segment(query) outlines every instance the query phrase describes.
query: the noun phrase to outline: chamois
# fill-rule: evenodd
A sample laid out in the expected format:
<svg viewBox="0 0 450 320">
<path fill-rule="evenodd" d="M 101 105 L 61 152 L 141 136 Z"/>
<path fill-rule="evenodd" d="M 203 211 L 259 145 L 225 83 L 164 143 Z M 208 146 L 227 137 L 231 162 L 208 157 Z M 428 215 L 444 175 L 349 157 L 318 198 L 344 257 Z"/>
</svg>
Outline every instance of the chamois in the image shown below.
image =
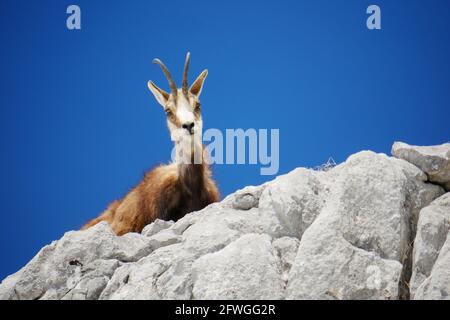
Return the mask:
<svg viewBox="0 0 450 320">
<path fill-rule="evenodd" d="M 142 181 L 120 200 L 113 201 L 101 215 L 84 225 L 81 229 L 86 229 L 102 221 L 107 221 L 118 236 L 130 232 L 141 232 L 144 227 L 156 219 L 171 220 L 177 220 L 190 212 L 202 209 L 209 204 L 219 200 L 219 192 L 214 181 L 212 180 L 210 168 L 204 160 L 204 149 L 201 138 L 202 126 L 201 107 L 199 97 L 208 73 L 206 69 L 199 75 L 192 85 L 188 88 L 188 72 L 191 54 L 187 53 L 183 73 L 182 88 L 178 89 L 167 67 L 157 58 L 152 62 L 159 65 L 168 81 L 171 90 L 170 94 L 157 86 L 152 81 L 148 81 L 148 87 L 153 94 L 159 104 L 163 106 L 167 119 L 167 123 L 171 137 L 175 144 L 175 161 L 167 165 L 161 165 L 146 173 Z"/>
</svg>

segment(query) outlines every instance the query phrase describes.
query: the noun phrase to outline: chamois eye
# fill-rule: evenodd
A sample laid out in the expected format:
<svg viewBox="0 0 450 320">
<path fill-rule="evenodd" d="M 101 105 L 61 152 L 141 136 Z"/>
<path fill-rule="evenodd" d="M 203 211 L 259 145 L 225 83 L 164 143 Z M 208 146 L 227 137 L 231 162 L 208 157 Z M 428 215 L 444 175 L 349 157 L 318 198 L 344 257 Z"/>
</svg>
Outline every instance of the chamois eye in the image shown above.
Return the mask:
<svg viewBox="0 0 450 320">
<path fill-rule="evenodd" d="M 200 111 L 201 107 L 201 104 L 198 102 L 196 102 L 195 109 L 195 111 Z"/>
<path fill-rule="evenodd" d="M 165 111 L 167 116 L 171 116 L 172 115 L 172 111 L 170 109 L 166 109 Z"/>
</svg>

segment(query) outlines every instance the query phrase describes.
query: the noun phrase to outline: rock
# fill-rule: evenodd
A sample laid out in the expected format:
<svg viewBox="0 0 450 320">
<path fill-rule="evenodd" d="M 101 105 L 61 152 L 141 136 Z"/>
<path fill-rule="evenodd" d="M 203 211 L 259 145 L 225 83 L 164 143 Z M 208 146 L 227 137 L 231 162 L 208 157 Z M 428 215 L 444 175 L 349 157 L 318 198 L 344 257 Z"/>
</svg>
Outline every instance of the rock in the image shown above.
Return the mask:
<svg viewBox="0 0 450 320">
<path fill-rule="evenodd" d="M 145 236 L 150 237 L 156 234 L 162 230 L 166 229 L 173 225 L 175 223 L 172 221 L 165 221 L 160 219 L 156 219 L 154 222 L 148 225 L 142 230 L 141 234 Z"/>
<path fill-rule="evenodd" d="M 441 194 L 442 190 L 438 186 L 426 185 L 424 181 L 426 177 L 419 169 L 406 162 L 390 158 L 385 155 L 368 152 L 361 152 L 352 156 L 344 163 L 326 172 L 327 176 L 331 174 L 331 178 L 328 182 L 329 196 L 319 215 L 302 236 L 294 264 L 290 272 L 286 296 L 290 299 L 397 299 L 399 295 L 398 288 L 405 259 L 404 254 L 409 245 L 411 233 L 410 221 L 415 212 L 427 204 L 429 200 Z"/>
<path fill-rule="evenodd" d="M 417 166 L 428 175 L 430 182 L 441 184 L 448 191 L 450 191 L 450 143 L 445 143 L 441 145 L 431 146 L 414 146 L 399 142 L 395 142 L 392 148 L 392 156 L 403 159 Z"/>
<path fill-rule="evenodd" d="M 99 299 L 106 300 L 121 300 L 126 299 L 131 300 L 140 299 L 190 299 L 192 292 L 190 273 L 190 268 L 195 257 L 194 253 L 182 249 L 180 244 L 176 244 L 165 247 L 162 247 L 135 263 L 125 264 L 118 268 L 102 293 Z"/>
<path fill-rule="evenodd" d="M 274 240 L 272 244 L 276 251 L 277 255 L 280 260 L 281 266 L 281 278 L 284 283 L 284 288 L 285 288 L 289 279 L 289 273 L 295 260 L 299 245 L 300 241 L 296 238 L 288 237 L 283 237 Z"/>
<path fill-rule="evenodd" d="M 159 248 L 146 257 L 135 263 L 124 265 L 117 270 L 99 299 L 190 299 L 192 295 L 192 265 L 195 260 L 206 254 L 220 250 L 239 237 L 241 232 L 228 228 L 224 220 L 232 218 L 234 212 L 230 209 L 224 209 L 216 206 L 212 206 L 200 211 L 190 214 L 178 221 L 171 227 L 163 231 L 172 231 L 176 234 L 175 230 L 184 230 L 181 235 L 181 242 Z M 185 218 L 190 223 L 181 223 Z"/>
<path fill-rule="evenodd" d="M 434 265 L 430 275 L 418 288 L 415 294 L 415 300 L 450 300 L 450 231 L 447 235 L 447 238 L 444 245 L 441 250 Z"/>
<path fill-rule="evenodd" d="M 248 186 L 242 189 L 237 191 L 231 195 L 225 198 L 222 202 L 223 205 L 237 210 L 248 210 L 252 208 L 257 208 L 259 204 L 259 199 L 263 190 L 264 190 L 264 185 L 260 186 Z"/>
<path fill-rule="evenodd" d="M 121 264 L 118 260 L 113 259 L 111 260 L 95 260 L 84 267 L 80 266 L 74 274 L 67 280 L 69 289 L 71 288 L 69 292 L 63 296 L 62 300 L 91 300 L 98 299 L 101 293 L 107 284 L 114 272 Z M 54 298 L 54 295 L 49 295 L 47 290 L 45 298 Z"/>
<path fill-rule="evenodd" d="M 303 233 L 315 219 L 320 212 L 328 195 L 328 191 L 325 187 L 325 181 L 327 176 L 322 173 L 302 168 L 298 168 L 286 175 L 277 177 L 272 183 L 266 185 L 260 196 L 259 203 L 260 210 L 268 211 L 272 215 L 276 217 L 284 231 L 277 236 L 288 236 L 300 238 Z"/>
<path fill-rule="evenodd" d="M 178 220 L 171 228 L 172 231 L 176 234 L 181 235 L 191 226 L 196 222 L 196 219 L 201 215 L 198 214 L 194 215 L 187 215 L 182 219 Z M 212 210 L 216 204 L 214 203 L 208 207 Z"/>
<path fill-rule="evenodd" d="M 205 255 L 194 262 L 193 267 L 192 281 L 193 285 L 192 298 L 197 299 L 281 299 L 283 292 L 283 282 L 281 278 L 281 265 L 276 253 L 271 244 L 271 237 L 267 235 L 247 234 L 238 239 L 219 251 Z"/>
<path fill-rule="evenodd" d="M 326 171 L 318 171 L 300 168 L 260 186 L 246 187 L 227 197 L 221 202 L 212 204 L 199 211 L 191 213 L 174 223 L 158 220 L 146 227 L 141 234 L 131 233 L 117 237 L 106 223 L 101 223 L 85 231 L 68 232 L 59 240 L 45 247 L 23 268 L 0 283 L 0 299 L 310 299 L 405 299 L 411 266 L 412 255 L 410 250 L 421 208 L 418 236 L 416 243 L 413 282 L 417 282 L 415 297 L 432 297 L 445 298 L 446 287 L 437 283 L 446 281 L 445 266 L 450 266 L 443 241 L 445 228 L 439 214 L 446 210 L 446 196 L 436 199 L 444 193 L 442 187 L 427 182 L 427 175 L 416 166 L 404 160 L 364 151 L 349 157 L 347 161 Z M 433 258 L 429 254 L 437 239 L 443 248 L 434 247 Z"/>
<path fill-rule="evenodd" d="M 171 245 L 179 242 L 183 239 L 178 235 L 173 232 L 173 230 L 164 230 L 161 232 L 157 233 L 154 235 L 150 237 L 150 247 L 154 250 L 155 250 L 161 247 Z"/>
<path fill-rule="evenodd" d="M 351 299 L 397 299 L 399 282 L 402 270 L 402 264 L 396 260 L 383 259 L 374 252 L 369 252 L 354 246 L 341 237 L 327 233 L 320 236 L 316 245 L 309 237 L 301 242 L 298 253 L 290 274 L 286 295 L 287 299 L 334 299 L 338 300 Z"/>
<path fill-rule="evenodd" d="M 413 297 L 417 289 L 430 275 L 437 258 L 447 238 L 447 235 L 450 228 L 450 193 L 446 193 L 432 202 L 430 205 L 422 209 L 420 213 L 417 230 L 417 234 L 414 242 L 413 259 L 413 274 L 410 282 L 411 296 Z M 450 286 L 446 289 L 450 293 Z"/>
<path fill-rule="evenodd" d="M 85 231 L 74 231 L 68 232 L 60 239 L 45 247 L 23 268 L 15 274 L 5 279 L 0 286 L 0 299 L 61 299 L 78 285 L 86 287 L 81 281 L 86 282 L 87 278 L 98 278 L 103 276 L 108 277 L 112 272 L 110 263 L 103 263 L 98 260 L 113 260 L 112 264 L 117 267 L 116 262 L 134 262 L 147 255 L 151 252 L 148 238 L 137 234 L 130 233 L 118 238 L 105 221 Z M 89 275 L 92 270 L 92 263 L 97 260 L 97 271 Z M 95 298 L 98 292 L 87 292 L 87 298 Z M 89 273 L 83 276 L 85 272 Z"/>
</svg>

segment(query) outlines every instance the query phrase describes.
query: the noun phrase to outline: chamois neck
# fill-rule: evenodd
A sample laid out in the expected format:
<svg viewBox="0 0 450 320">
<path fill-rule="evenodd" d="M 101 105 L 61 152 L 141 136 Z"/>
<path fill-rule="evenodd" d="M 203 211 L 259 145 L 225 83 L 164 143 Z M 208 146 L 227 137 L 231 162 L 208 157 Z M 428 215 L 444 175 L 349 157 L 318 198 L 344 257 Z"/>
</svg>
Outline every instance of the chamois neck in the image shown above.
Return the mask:
<svg viewBox="0 0 450 320">
<path fill-rule="evenodd" d="M 200 140 L 195 138 L 193 135 L 180 141 L 176 142 L 176 161 L 178 168 L 179 181 L 184 191 L 189 195 L 193 195 L 201 191 L 204 186 L 204 181 L 205 165 L 203 157 L 203 146 Z"/>
</svg>

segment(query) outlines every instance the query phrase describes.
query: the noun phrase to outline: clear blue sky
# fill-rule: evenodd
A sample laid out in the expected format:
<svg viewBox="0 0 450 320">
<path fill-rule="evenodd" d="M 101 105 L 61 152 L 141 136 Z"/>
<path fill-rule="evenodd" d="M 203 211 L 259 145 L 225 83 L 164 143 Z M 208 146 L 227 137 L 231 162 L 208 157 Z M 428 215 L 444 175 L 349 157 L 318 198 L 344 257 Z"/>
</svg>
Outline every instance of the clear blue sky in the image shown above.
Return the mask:
<svg viewBox="0 0 450 320">
<path fill-rule="evenodd" d="M 171 146 L 162 110 L 146 87 L 150 78 L 166 89 L 167 84 L 159 68 L 150 62 L 157 56 L 169 65 L 179 84 L 185 52 L 192 52 L 191 81 L 204 67 L 210 70 L 202 95 L 205 128 L 280 128 L 280 174 L 299 166 L 312 167 L 323 163 L 331 156 L 340 163 L 353 153 L 365 149 L 388 153 L 394 140 L 421 145 L 439 144 L 450 139 L 450 40 L 450 2 L 446 0 L 418 1 L 309 0 L 303 1 L 47 1 L 1 0 L 0 5 L 1 80 L 0 111 L 0 145 L 1 149 L 0 278 L 19 269 L 44 245 L 100 213 L 110 201 L 123 195 L 140 180 L 144 171 L 169 160 Z M 254 165 L 214 166 L 214 175 L 224 196 L 248 184 L 259 184 L 271 178 L 259 175 L 259 166 Z M 69 4 L 79 4 L 82 12 L 82 30 L 69 32 L 66 27 L 66 9 Z M 382 31 L 369 31 L 366 27 L 366 7 L 377 3 L 382 9 Z"/>
</svg>

